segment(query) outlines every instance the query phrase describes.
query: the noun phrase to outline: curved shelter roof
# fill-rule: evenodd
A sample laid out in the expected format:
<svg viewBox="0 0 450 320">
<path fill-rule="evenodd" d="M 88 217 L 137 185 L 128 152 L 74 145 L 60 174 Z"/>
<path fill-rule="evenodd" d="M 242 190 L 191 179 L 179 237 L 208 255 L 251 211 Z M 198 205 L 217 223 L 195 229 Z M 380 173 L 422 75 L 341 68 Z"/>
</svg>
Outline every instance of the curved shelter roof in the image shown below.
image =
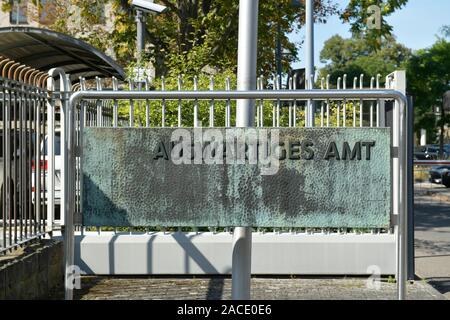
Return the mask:
<svg viewBox="0 0 450 320">
<path fill-rule="evenodd" d="M 52 68 L 58 67 L 64 69 L 67 74 L 70 74 L 72 80 L 76 80 L 81 76 L 87 79 L 97 77 L 110 77 L 114 76 L 122 81 L 126 77 L 123 70 L 114 60 L 95 48 L 85 42 L 64 34 L 45 29 L 26 27 L 8 27 L 6 28 L 0 28 L 0 55 L 42 71 L 47 71 Z"/>
</svg>

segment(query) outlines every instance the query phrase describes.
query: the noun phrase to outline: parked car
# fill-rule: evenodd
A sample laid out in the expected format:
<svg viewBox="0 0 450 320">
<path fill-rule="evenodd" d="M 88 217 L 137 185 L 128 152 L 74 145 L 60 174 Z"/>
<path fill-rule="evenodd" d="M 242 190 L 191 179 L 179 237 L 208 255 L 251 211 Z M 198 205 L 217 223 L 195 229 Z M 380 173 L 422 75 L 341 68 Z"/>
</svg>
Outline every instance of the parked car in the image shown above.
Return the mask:
<svg viewBox="0 0 450 320">
<path fill-rule="evenodd" d="M 446 144 L 444 144 L 443 147 L 444 156 L 443 159 L 448 159 L 450 156 L 450 145 Z M 434 144 L 430 147 L 436 148 L 438 152 L 439 154 L 440 152 L 440 145 L 438 144 Z"/>
<path fill-rule="evenodd" d="M 55 205 L 60 207 L 61 201 L 61 171 L 63 167 L 61 152 L 61 134 L 60 130 L 55 130 L 54 148 L 55 154 L 54 166 L 55 168 Z M 48 160 L 40 162 L 41 174 L 41 186 L 44 186 L 44 180 L 48 175 Z M 48 135 L 46 135 L 40 145 L 41 154 L 48 156 Z M 34 191 L 35 185 L 35 177 L 36 176 L 32 175 L 32 188 Z M 49 191 L 45 190 L 45 202 L 48 198 L 48 192 Z M 32 171 L 35 172 L 35 164 L 33 161 Z M 33 194 L 33 204 L 35 203 L 34 192 Z M 45 184 L 48 182 L 45 179 Z"/>
<path fill-rule="evenodd" d="M 446 173 L 450 171 L 450 165 L 443 165 L 441 166 L 433 166 L 429 172 L 429 181 L 432 183 L 441 184 L 443 183 L 443 179 L 442 178 L 444 173 Z"/>
<path fill-rule="evenodd" d="M 415 147 L 414 152 L 414 159 L 419 160 L 435 160 L 439 159 L 439 148 L 437 148 L 430 146 L 422 146 L 418 147 Z"/>
</svg>

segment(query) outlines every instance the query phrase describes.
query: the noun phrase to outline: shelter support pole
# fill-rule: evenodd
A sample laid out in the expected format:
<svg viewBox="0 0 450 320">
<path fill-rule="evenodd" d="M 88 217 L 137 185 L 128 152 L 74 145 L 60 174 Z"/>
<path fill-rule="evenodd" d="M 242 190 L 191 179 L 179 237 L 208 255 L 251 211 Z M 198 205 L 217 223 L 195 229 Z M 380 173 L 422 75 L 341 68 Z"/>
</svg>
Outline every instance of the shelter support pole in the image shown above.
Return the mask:
<svg viewBox="0 0 450 320">
<path fill-rule="evenodd" d="M 258 0 L 240 0 L 239 9 L 238 59 L 237 84 L 239 90 L 256 90 L 256 85 L 257 44 L 258 22 Z M 250 299 L 251 274 L 251 261 L 252 231 L 251 227 L 235 227 L 233 235 L 232 262 L 232 300 L 246 300 Z M 236 127 L 253 127 L 255 119 L 254 100 L 238 100 L 236 112 Z"/>
<path fill-rule="evenodd" d="M 314 89 L 314 76 L 315 72 L 314 67 L 314 0 L 305 0 L 306 10 L 306 36 L 305 51 L 306 55 L 305 60 L 306 63 L 305 74 L 306 79 L 305 84 L 307 84 L 306 89 Z M 314 101 L 308 99 L 307 103 L 306 122 L 306 127 L 314 127 L 315 113 L 315 106 Z"/>
<path fill-rule="evenodd" d="M 73 275 L 74 267 L 74 238 L 73 215 L 74 190 L 70 187 L 71 181 L 70 158 L 74 157 L 69 140 L 71 137 L 70 131 L 74 125 L 70 115 L 73 111 L 69 107 L 69 98 L 70 88 L 67 77 L 63 69 L 59 68 L 55 68 L 48 71 L 49 76 L 55 81 L 55 77 L 59 77 L 60 83 L 61 113 L 61 146 L 63 165 L 63 169 L 61 173 L 61 181 L 63 181 L 61 188 L 62 197 L 61 202 L 61 216 L 64 216 L 64 268 L 65 300 L 73 300 L 73 283 L 74 279 Z"/>
</svg>

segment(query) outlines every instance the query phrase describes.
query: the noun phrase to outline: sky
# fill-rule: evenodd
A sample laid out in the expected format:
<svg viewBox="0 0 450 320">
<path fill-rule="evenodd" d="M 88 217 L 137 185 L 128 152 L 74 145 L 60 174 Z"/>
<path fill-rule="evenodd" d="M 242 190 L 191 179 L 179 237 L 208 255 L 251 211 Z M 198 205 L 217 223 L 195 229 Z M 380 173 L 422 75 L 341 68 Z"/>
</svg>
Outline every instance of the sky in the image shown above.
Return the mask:
<svg viewBox="0 0 450 320">
<path fill-rule="evenodd" d="M 393 28 L 393 33 L 396 37 L 397 41 L 414 50 L 429 47 L 435 42 L 436 36 L 443 25 L 450 25 L 450 0 L 409 0 L 406 6 L 390 15 L 386 20 Z M 319 68 L 323 66 L 319 59 L 320 52 L 323 47 L 324 42 L 332 36 L 338 34 L 345 38 L 351 37 L 350 26 L 341 22 L 338 17 L 330 17 L 326 24 L 315 24 L 315 38 L 314 42 L 315 48 L 315 65 Z M 292 34 L 288 37 L 293 41 L 300 42 L 304 37 L 304 28 L 297 34 Z M 304 68 L 304 52 L 302 47 L 299 58 L 302 60 L 293 64 L 294 68 Z M 347 0 L 336 0 L 344 8 L 349 1 Z"/>
</svg>

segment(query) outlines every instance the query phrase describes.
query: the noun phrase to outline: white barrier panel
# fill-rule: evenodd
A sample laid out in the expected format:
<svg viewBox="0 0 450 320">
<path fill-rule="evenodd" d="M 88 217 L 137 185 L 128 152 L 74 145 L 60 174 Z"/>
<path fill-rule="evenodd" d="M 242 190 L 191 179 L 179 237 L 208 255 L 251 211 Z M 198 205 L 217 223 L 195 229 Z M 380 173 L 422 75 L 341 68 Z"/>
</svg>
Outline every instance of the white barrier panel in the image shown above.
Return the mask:
<svg viewBox="0 0 450 320">
<path fill-rule="evenodd" d="M 75 264 L 88 274 L 105 275 L 181 275 L 230 274 L 231 270 L 232 233 L 178 233 L 118 234 L 103 231 L 100 235 L 95 232 L 85 232 L 83 236 L 78 233 L 75 238 Z M 372 274 L 370 266 L 377 266 L 383 275 L 391 275 L 396 273 L 395 259 L 385 259 L 395 254 L 395 234 L 317 234 L 312 235 L 284 233 L 253 233 L 252 256 L 252 274 L 267 275 L 363 275 Z"/>
</svg>

